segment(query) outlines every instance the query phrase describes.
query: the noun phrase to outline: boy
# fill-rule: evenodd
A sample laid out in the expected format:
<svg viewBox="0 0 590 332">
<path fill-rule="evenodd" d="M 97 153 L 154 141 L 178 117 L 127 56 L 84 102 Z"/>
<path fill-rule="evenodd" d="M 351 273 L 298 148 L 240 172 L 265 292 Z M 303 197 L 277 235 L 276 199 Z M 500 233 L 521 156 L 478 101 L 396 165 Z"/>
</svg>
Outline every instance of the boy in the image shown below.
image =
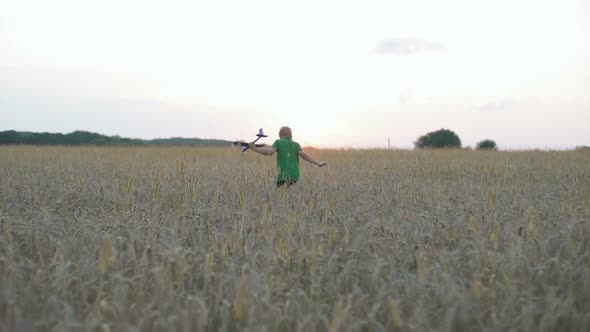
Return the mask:
<svg viewBox="0 0 590 332">
<path fill-rule="evenodd" d="M 253 144 L 248 145 L 251 150 L 264 155 L 270 156 L 277 152 L 277 167 L 278 171 L 277 186 L 278 187 L 286 186 L 287 187 L 297 182 L 300 176 L 299 156 L 305 160 L 320 167 L 326 166 L 327 162 L 319 161 L 317 160 L 305 152 L 298 143 L 292 140 L 292 130 L 288 127 L 285 126 L 280 129 L 279 134 L 280 139 L 276 140 L 272 146 L 267 146 L 257 147 Z"/>
</svg>

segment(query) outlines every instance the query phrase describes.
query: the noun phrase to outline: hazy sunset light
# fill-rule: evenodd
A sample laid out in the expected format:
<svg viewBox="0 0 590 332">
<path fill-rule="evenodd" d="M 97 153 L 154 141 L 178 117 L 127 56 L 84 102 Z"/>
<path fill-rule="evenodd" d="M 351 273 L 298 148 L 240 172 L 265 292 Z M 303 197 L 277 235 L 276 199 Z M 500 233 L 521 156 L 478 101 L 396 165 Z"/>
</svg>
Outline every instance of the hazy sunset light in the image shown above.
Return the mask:
<svg viewBox="0 0 590 332">
<path fill-rule="evenodd" d="M 542 1 L 294 1 L 23 1 L 2 4 L 0 13 L 0 130 L 67 132 L 85 130 L 111 135 L 144 138 L 177 136 L 226 139 L 251 138 L 261 126 L 275 139 L 281 126 L 288 124 L 301 144 L 323 147 L 386 147 L 389 138 L 393 147 L 409 148 L 419 135 L 441 128 L 453 129 L 467 146 L 487 137 L 495 140 L 501 148 L 572 148 L 579 145 L 590 145 L 590 5 L 584 0 Z"/>
</svg>

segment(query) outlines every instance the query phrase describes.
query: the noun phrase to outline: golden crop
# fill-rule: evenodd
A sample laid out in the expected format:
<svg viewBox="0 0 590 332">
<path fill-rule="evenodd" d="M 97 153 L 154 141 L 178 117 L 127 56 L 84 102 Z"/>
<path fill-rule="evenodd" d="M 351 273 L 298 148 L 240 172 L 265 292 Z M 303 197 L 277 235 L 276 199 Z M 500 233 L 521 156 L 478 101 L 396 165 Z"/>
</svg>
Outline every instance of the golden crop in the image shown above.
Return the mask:
<svg viewBox="0 0 590 332">
<path fill-rule="evenodd" d="M 330 163 L 325 169 L 302 164 L 302 181 L 289 189 L 275 188 L 275 159 L 223 148 L 188 148 L 0 147 L 0 331 L 228 331 L 232 330 L 303 331 L 467 331 L 472 330 L 577 331 L 590 330 L 590 154 L 586 152 L 523 152 L 344 150 L 336 151 L 313 150 L 313 155 Z"/>
</svg>

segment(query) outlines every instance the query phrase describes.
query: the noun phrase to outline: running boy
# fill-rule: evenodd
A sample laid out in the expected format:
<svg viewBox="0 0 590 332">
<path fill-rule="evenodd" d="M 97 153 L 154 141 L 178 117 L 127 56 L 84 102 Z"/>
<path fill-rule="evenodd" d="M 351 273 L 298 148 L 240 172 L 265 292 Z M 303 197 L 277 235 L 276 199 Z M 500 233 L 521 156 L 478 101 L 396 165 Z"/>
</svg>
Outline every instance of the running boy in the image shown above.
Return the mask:
<svg viewBox="0 0 590 332">
<path fill-rule="evenodd" d="M 320 167 L 326 166 L 327 162 L 319 161 L 317 160 L 305 152 L 304 152 L 299 143 L 292 140 L 292 130 L 288 127 L 285 126 L 280 129 L 279 134 L 280 139 L 276 140 L 272 146 L 267 146 L 257 147 L 253 144 L 248 145 L 251 150 L 264 155 L 270 156 L 277 152 L 277 166 L 278 172 L 277 183 L 277 187 L 287 186 L 287 187 L 297 182 L 300 176 L 299 156 L 305 160 Z"/>
</svg>

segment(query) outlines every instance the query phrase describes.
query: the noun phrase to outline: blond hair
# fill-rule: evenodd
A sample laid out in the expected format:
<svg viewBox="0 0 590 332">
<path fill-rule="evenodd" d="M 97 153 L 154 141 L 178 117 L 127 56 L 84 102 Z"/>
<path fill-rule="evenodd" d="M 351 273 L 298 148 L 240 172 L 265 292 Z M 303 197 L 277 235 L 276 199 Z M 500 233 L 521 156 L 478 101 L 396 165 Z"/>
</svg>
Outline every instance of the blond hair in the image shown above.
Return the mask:
<svg viewBox="0 0 590 332">
<path fill-rule="evenodd" d="M 291 128 L 287 126 L 284 126 L 280 128 L 279 135 L 280 137 L 285 136 L 292 137 L 292 132 Z"/>
</svg>

